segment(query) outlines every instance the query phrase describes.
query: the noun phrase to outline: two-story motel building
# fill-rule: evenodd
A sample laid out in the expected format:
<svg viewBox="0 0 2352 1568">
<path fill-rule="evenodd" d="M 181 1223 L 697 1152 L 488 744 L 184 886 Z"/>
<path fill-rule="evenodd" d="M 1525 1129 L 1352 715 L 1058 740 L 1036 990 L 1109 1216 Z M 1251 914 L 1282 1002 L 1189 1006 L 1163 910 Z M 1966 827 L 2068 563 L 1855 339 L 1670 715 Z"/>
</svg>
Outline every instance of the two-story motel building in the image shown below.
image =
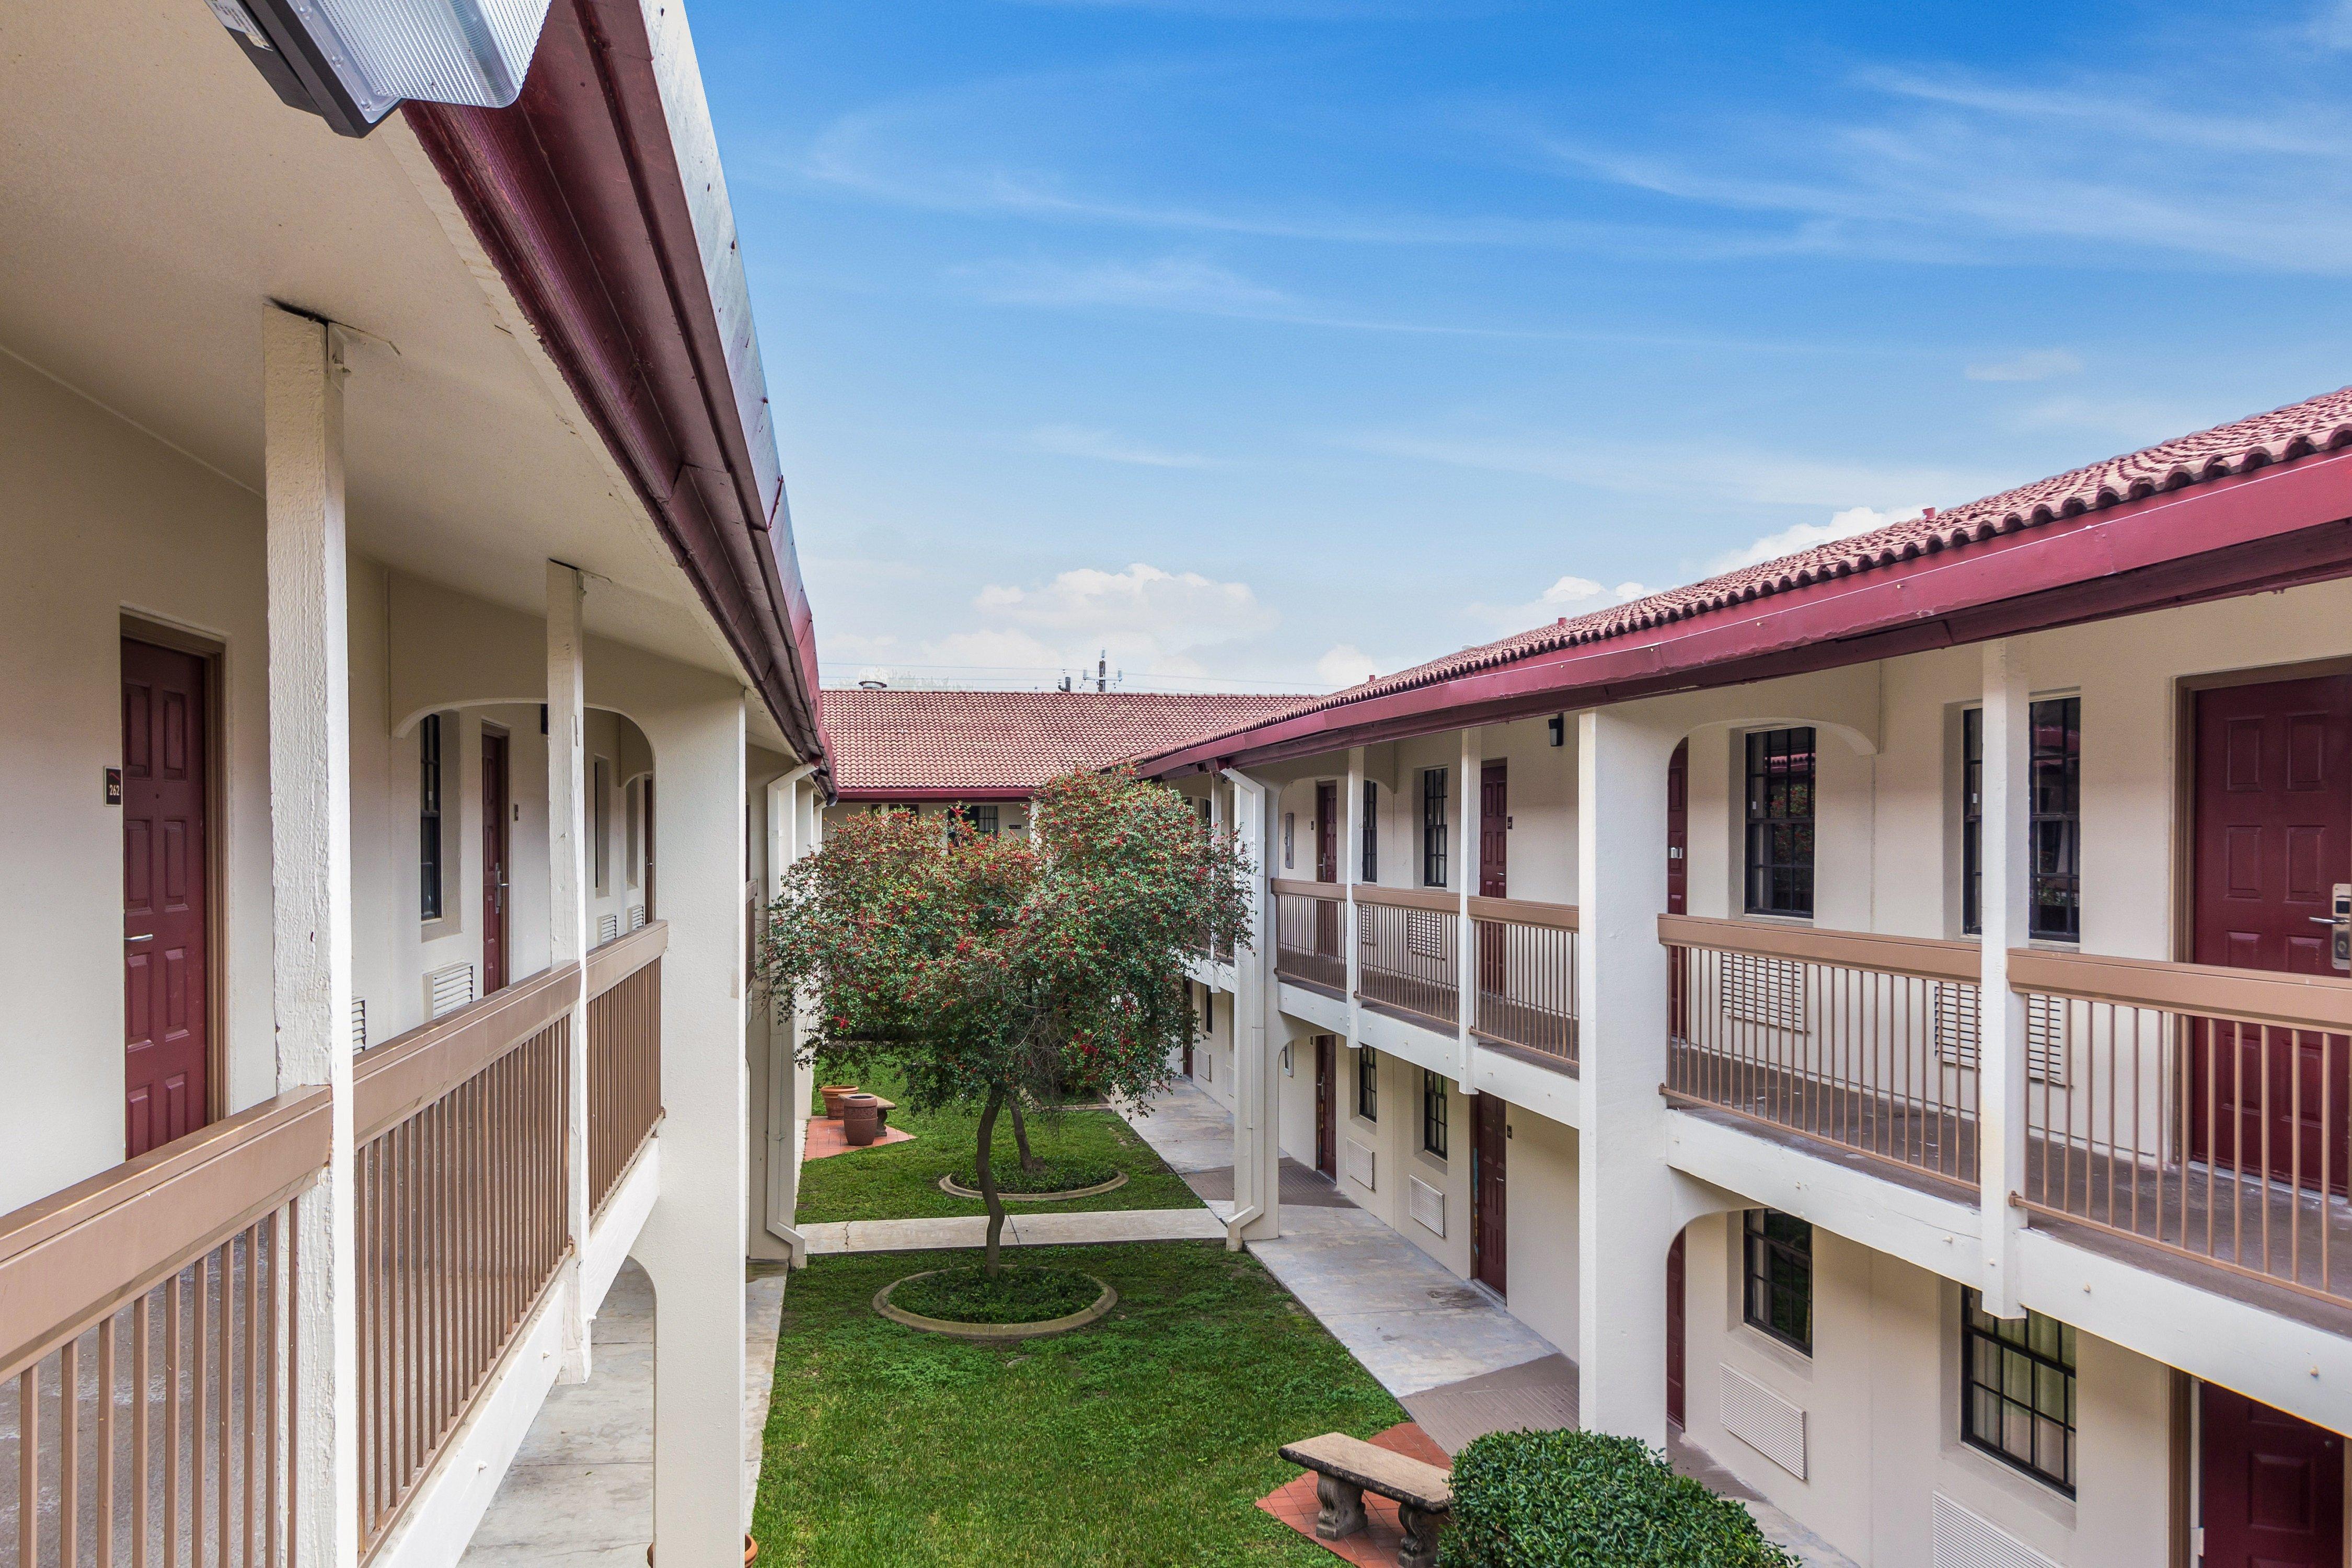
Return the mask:
<svg viewBox="0 0 2352 1568">
<path fill-rule="evenodd" d="M 552 1383 L 594 1375 L 597 1308 L 632 1258 L 654 1287 L 652 1530 L 664 1568 L 740 1563 L 744 1534 L 746 1252 L 788 1249 L 793 1161 L 768 1161 L 770 1068 L 787 1045 L 746 986 L 746 914 L 780 863 L 813 838 L 826 773 L 814 658 L 741 263 L 691 40 L 676 0 L 555 0 L 511 108 L 407 104 L 360 139 L 284 105 L 252 61 L 277 54 L 236 0 L 14 7 L 0 36 L 0 730 L 7 885 L 0 1145 L 0 1557 L 17 1563 L 454 1563 Z"/>
<path fill-rule="evenodd" d="M 1351 1196 L 1573 1355 L 1586 1426 L 1663 1442 L 1671 1426 L 1860 1564 L 2343 1564 L 2352 1342 L 2352 393 L 2337 393 L 1861 537 L 1445 658 L 1144 763 L 1239 828 L 1267 871 L 1255 944 L 1197 973 L 1237 1005 L 1213 1009 L 1208 1089 L 1235 1104 L 1238 1229 L 1274 1233 L 1280 1153 L 1319 1165 Z"/>
</svg>

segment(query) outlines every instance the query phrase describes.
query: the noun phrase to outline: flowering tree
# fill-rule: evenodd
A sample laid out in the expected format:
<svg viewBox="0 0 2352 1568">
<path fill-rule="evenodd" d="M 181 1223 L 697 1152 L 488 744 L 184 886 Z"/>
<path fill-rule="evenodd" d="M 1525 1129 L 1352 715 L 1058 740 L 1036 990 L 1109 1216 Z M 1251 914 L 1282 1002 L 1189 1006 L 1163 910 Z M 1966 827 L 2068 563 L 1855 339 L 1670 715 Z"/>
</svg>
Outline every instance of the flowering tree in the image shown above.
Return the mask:
<svg viewBox="0 0 2352 1568">
<path fill-rule="evenodd" d="M 816 1026 L 802 1041 L 803 1057 L 857 1068 L 884 1062 L 902 1075 L 914 1110 L 978 1106 L 976 1173 L 989 1217 L 985 1268 L 996 1276 L 1004 1212 L 992 1167 L 992 1138 L 1000 1112 L 1079 1081 L 1131 1099 L 1161 1088 L 1193 1026 L 1184 958 L 1208 942 L 1246 940 L 1245 861 L 1234 837 L 1204 828 L 1181 795 L 1123 770 L 1068 773 L 1047 784 L 1032 805 L 1030 839 L 950 831 L 903 812 L 856 816 L 829 830 L 823 847 L 791 868 L 760 943 L 762 978 L 773 995 L 799 994 L 810 1004 Z"/>
</svg>

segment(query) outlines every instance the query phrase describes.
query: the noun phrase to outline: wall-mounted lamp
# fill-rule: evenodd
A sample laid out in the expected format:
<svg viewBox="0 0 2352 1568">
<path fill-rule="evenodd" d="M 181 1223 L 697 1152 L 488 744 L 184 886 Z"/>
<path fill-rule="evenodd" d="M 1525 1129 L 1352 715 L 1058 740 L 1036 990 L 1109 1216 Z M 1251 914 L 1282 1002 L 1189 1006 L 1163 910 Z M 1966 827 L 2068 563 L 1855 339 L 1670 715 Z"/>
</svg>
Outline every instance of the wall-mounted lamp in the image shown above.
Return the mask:
<svg viewBox="0 0 2352 1568">
<path fill-rule="evenodd" d="M 1280 1056 L 1281 1068 L 1286 1077 L 1294 1076 L 1293 1069 L 1292 1047 L 1286 1043 L 1281 1049 Z"/>
<path fill-rule="evenodd" d="M 215 13 L 285 104 L 320 116 L 340 134 L 362 138 L 404 100 L 498 108 L 511 104 L 520 94 L 549 9 L 547 0 L 208 0 Z"/>
<path fill-rule="evenodd" d="M 1561 714 L 1555 714 L 1548 720 L 1549 743 L 1553 748 L 1564 747 L 1565 729 L 1565 717 Z"/>
</svg>

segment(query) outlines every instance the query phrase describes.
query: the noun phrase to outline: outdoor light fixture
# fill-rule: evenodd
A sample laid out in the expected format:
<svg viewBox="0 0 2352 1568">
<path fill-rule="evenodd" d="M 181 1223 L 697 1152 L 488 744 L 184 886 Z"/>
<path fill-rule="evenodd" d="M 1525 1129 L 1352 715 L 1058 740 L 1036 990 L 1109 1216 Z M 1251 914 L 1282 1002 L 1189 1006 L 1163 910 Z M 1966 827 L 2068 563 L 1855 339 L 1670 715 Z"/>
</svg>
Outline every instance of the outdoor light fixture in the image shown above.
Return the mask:
<svg viewBox="0 0 2352 1568">
<path fill-rule="evenodd" d="M 549 0 L 207 0 L 213 10 L 285 104 L 322 117 L 339 134 L 362 138 L 404 100 L 487 107 L 507 107 L 519 96 L 548 12 Z"/>
</svg>

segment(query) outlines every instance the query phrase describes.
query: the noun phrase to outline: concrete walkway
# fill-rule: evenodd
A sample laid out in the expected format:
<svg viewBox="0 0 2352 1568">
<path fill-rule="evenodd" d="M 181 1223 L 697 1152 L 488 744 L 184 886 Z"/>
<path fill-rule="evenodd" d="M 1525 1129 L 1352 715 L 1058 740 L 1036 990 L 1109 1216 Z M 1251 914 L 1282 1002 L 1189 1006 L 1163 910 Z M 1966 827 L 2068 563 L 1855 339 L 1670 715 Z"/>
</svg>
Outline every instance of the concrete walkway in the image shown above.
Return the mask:
<svg viewBox="0 0 2352 1568">
<path fill-rule="evenodd" d="M 1007 1245 L 1060 1245 L 1224 1238 L 1224 1226 L 1210 1207 L 1080 1213 L 1008 1213 L 1003 1238 Z M 986 1215 L 814 1223 L 801 1227 L 811 1256 L 982 1247 L 986 1243 Z"/>
<path fill-rule="evenodd" d="M 1371 1215 L 1335 1194 L 1307 1203 L 1284 1202 L 1277 1239 L 1250 1242 L 1249 1250 L 1405 1408 L 1427 1435 L 1451 1454 L 1489 1431 L 1575 1427 L 1580 1424 L 1575 1362 L 1510 1314 L 1486 1289 L 1465 1280 Z M 1233 1114 L 1189 1080 L 1180 1079 L 1144 1108 L 1121 1108 L 1139 1134 L 1199 1188 L 1223 1177 L 1229 1194 L 1233 1159 Z M 1671 1438 L 1668 1456 L 1677 1470 L 1744 1502 L 1768 1538 L 1793 1551 L 1809 1568 L 1855 1568 L 1849 1560 L 1753 1492 L 1704 1451 L 1684 1442 Z M 1297 1177 L 1329 1188 L 1318 1174 L 1300 1169 Z M 1287 1160 L 1283 1175 L 1286 1200 L 1295 1176 Z"/>
<path fill-rule="evenodd" d="M 542 1405 L 461 1562 L 462 1568 L 512 1568 L 555 1563 L 570 1568 L 643 1568 L 652 1536 L 653 1290 L 645 1273 L 632 1261 L 619 1274 L 592 1325 L 592 1376 L 586 1384 L 556 1385 Z M 746 1463 L 742 1496 L 747 1520 L 758 1483 L 785 1280 L 781 1273 L 751 1280 L 746 1289 Z"/>
</svg>

